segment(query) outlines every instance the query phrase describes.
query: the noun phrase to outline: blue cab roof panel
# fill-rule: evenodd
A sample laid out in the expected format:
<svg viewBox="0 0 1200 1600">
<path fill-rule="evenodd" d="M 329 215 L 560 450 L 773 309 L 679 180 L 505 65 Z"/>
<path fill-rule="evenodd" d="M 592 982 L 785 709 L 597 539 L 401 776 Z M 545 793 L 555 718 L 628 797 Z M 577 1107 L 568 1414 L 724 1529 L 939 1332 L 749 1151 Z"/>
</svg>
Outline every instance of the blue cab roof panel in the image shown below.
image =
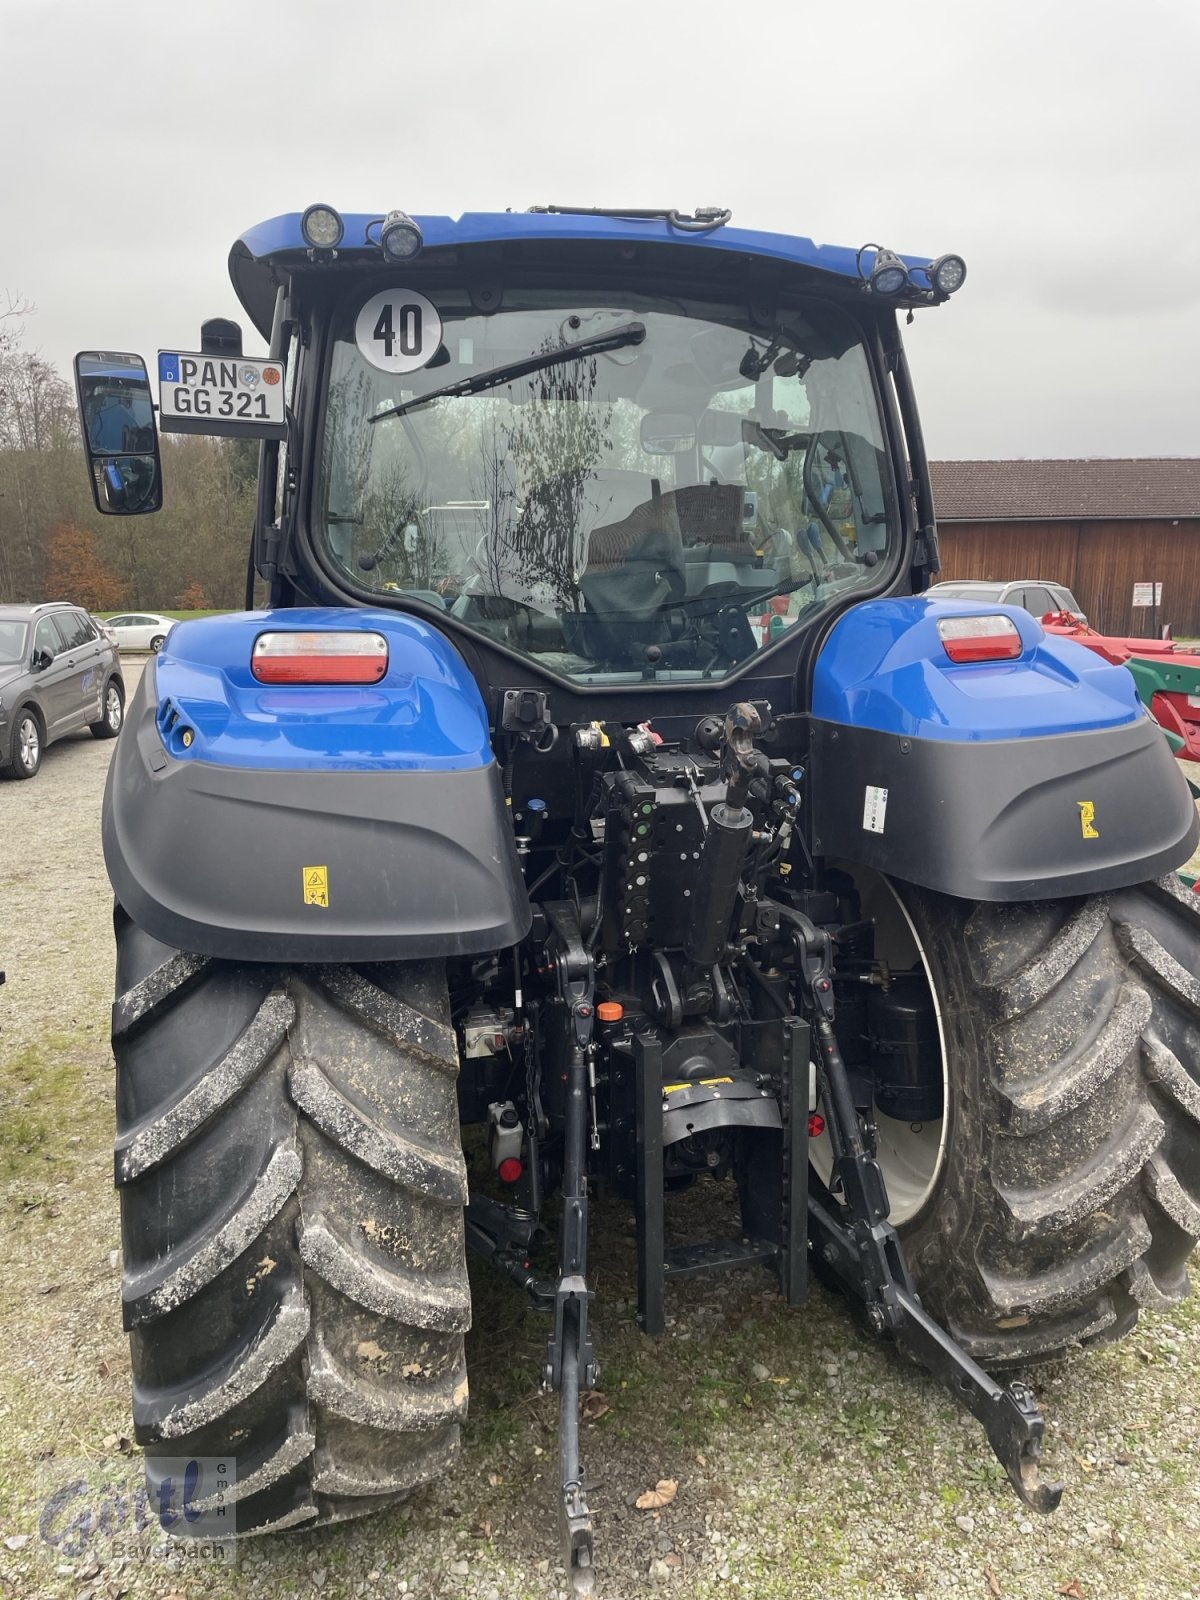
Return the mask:
<svg viewBox="0 0 1200 1600">
<path fill-rule="evenodd" d="M 698 231 L 677 226 L 665 217 L 637 218 L 521 211 L 496 213 L 468 212 L 459 217 L 421 216 L 413 218 L 422 232 L 425 252 L 442 248 L 527 241 L 651 243 L 764 257 L 858 281 L 857 248 L 818 244 L 806 237 L 721 226 Z M 230 251 L 230 274 L 240 299 L 261 332 L 268 335 L 275 292 L 263 265 L 275 257 L 308 249 L 301 232 L 301 212 L 292 212 L 263 221 L 244 232 Z M 381 213 L 343 214 L 344 234 L 338 255 L 368 250 L 384 266 L 377 242 Z M 901 256 L 909 267 L 928 266 L 930 257 Z"/>
</svg>

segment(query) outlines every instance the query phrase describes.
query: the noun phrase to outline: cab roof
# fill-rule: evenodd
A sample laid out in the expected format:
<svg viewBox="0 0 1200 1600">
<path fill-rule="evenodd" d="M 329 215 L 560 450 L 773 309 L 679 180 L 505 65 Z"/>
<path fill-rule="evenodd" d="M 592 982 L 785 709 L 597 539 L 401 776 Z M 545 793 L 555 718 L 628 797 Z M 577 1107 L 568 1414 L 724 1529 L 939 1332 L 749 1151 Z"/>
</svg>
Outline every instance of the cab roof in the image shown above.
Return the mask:
<svg viewBox="0 0 1200 1600">
<path fill-rule="evenodd" d="M 644 217 L 530 211 L 413 217 L 424 238 L 423 255 L 440 248 L 527 242 L 593 242 L 669 244 L 688 249 L 741 253 L 812 269 L 846 280 L 861 281 L 857 249 L 817 244 L 808 238 L 715 225 L 701 231 L 677 225 L 666 216 Z M 301 232 L 301 212 L 292 212 L 269 219 L 249 229 L 234 243 L 229 260 L 230 275 L 239 300 L 263 337 L 270 335 L 278 281 L 273 264 L 306 261 L 308 248 Z M 337 255 L 384 263 L 377 242 L 382 213 L 341 214 L 345 232 Z M 909 267 L 924 267 L 930 258 L 902 256 Z"/>
</svg>

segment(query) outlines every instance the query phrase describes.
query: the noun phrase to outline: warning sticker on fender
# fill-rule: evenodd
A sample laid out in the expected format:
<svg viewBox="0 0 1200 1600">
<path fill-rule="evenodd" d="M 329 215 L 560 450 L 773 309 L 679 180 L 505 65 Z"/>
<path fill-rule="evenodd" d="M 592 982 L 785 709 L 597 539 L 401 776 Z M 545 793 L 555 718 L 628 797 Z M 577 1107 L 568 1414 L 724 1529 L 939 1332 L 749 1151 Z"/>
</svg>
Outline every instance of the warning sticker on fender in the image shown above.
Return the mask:
<svg viewBox="0 0 1200 1600">
<path fill-rule="evenodd" d="M 863 820 L 863 830 L 880 834 L 884 833 L 888 795 L 887 788 L 868 785 L 865 789 Z"/>
<path fill-rule="evenodd" d="M 326 866 L 325 865 L 303 867 L 303 904 L 329 908 L 328 876 L 328 870 Z"/>
</svg>

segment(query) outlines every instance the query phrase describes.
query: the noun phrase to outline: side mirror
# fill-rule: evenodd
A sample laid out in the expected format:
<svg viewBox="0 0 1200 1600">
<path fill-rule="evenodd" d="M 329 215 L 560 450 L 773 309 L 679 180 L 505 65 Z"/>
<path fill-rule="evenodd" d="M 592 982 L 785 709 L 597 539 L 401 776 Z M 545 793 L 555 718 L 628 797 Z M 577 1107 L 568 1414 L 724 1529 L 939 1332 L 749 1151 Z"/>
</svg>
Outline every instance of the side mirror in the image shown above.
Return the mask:
<svg viewBox="0 0 1200 1600">
<path fill-rule="evenodd" d="M 88 460 L 93 496 L 97 509 L 104 514 L 132 515 L 158 511 L 162 504 L 162 480 L 158 440 L 149 380 L 143 360 L 135 355 L 94 351 L 77 354 L 74 365 L 83 439 Z"/>
<path fill-rule="evenodd" d="M 47 650 L 36 650 L 33 655 L 31 662 L 32 671 L 40 672 L 45 670 L 53 664 L 53 657 Z"/>
</svg>

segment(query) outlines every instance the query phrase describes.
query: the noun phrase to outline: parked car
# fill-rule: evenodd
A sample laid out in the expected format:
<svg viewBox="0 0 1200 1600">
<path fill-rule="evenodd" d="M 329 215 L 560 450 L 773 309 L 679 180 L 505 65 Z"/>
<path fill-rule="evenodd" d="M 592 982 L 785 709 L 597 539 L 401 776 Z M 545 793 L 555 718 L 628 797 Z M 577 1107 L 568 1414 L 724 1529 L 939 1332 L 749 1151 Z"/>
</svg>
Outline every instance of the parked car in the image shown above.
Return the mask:
<svg viewBox="0 0 1200 1600">
<path fill-rule="evenodd" d="M 108 621 L 91 613 L 91 620 L 102 636 L 111 644 L 119 648 L 119 640 L 115 630 Z"/>
<path fill-rule="evenodd" d="M 1072 593 L 1063 585 L 1040 580 L 1015 580 L 1004 582 L 993 582 L 969 580 L 950 580 L 932 585 L 927 592 L 932 599 L 962 599 L 992 601 L 1020 606 L 1039 618 L 1051 613 L 1068 612 L 1078 622 L 1086 624 L 1087 619 Z"/>
<path fill-rule="evenodd" d="M 87 611 L 60 601 L 37 605 L 0 605 L 0 769 L 15 778 L 28 779 L 37 775 L 45 747 L 65 735 L 88 729 L 98 738 L 116 738 L 123 724 L 125 689 L 118 649 L 102 636 Z"/>
<path fill-rule="evenodd" d="M 177 620 L 171 617 L 147 613 L 129 613 L 107 618 L 108 626 L 114 631 L 118 643 L 122 648 L 134 650 L 147 650 L 156 653 L 160 650 L 168 633 Z"/>
</svg>

